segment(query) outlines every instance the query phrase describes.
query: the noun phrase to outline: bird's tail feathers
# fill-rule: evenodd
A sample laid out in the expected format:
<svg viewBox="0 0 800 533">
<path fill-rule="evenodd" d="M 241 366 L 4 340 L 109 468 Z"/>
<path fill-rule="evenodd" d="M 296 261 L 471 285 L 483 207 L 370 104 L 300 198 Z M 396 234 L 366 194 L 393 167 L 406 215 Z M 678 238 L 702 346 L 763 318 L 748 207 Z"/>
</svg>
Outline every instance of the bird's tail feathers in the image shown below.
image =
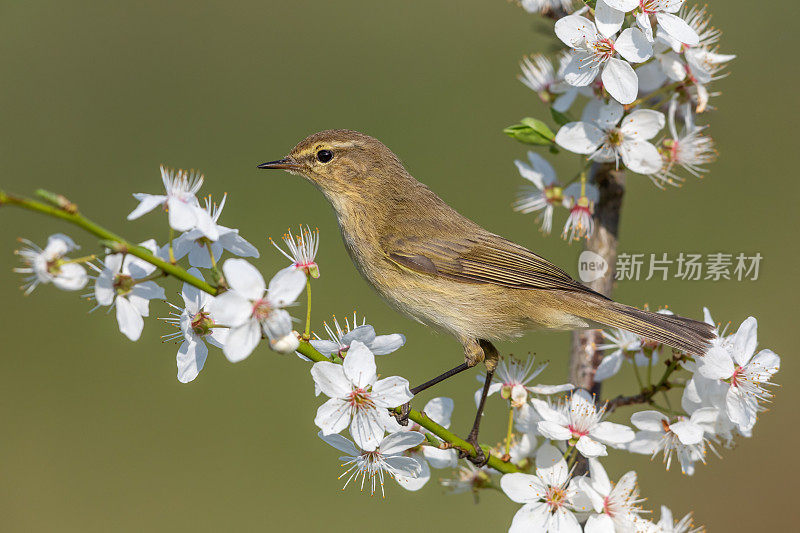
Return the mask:
<svg viewBox="0 0 800 533">
<path fill-rule="evenodd" d="M 598 299 L 596 303 L 582 309 L 579 315 L 598 323 L 632 332 L 646 339 L 659 342 L 693 355 L 700 356 L 704 355 L 710 347 L 712 341 L 717 335 L 714 327 L 706 323 L 678 316 L 644 311 L 634 307 L 607 300 Z"/>
</svg>

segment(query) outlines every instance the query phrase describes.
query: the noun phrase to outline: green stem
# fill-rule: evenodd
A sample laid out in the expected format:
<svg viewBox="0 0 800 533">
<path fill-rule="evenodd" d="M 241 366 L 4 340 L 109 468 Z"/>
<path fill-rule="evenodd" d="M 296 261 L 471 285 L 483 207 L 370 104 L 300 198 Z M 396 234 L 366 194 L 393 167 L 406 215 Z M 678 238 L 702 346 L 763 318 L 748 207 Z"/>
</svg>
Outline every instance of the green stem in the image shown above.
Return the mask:
<svg viewBox="0 0 800 533">
<path fill-rule="evenodd" d="M 63 220 L 81 228 L 102 240 L 110 241 L 116 244 L 117 252 L 125 251 L 153 265 L 172 276 L 212 295 L 218 294 L 218 289 L 188 273 L 181 267 L 171 264 L 156 256 L 145 248 L 132 243 L 86 218 L 76 211 L 72 212 L 37 201 L 10 194 L 0 190 L 0 206 L 11 205 Z"/>
<path fill-rule="evenodd" d="M 512 436 L 513 432 L 514 412 L 514 407 L 509 407 L 509 413 L 508 420 L 507 433 L 505 441 L 505 454 L 509 456 Z"/>
<path fill-rule="evenodd" d="M 474 458 L 477 454 L 474 446 L 454 433 L 438 424 L 419 411 L 412 409 L 409 413 L 409 419 L 432 433 L 442 440 L 450 444 L 450 446 L 463 450 Z M 489 459 L 487 465 L 502 473 L 513 473 L 521 471 L 518 467 L 511 463 L 504 462 L 499 458 L 490 454 L 490 448 L 484 445 L 480 445 L 484 452 Z M 301 341 L 299 346 L 297 352 L 316 362 L 330 362 L 330 360 L 315 349 L 306 341 Z M 392 410 L 397 413 L 400 413 L 400 407 Z"/>
<path fill-rule="evenodd" d="M 310 340 L 311 328 L 311 311 L 312 307 L 311 292 L 311 279 L 310 275 L 307 275 L 306 291 L 307 295 L 307 308 L 305 329 L 303 337 L 304 340 Z"/>
<path fill-rule="evenodd" d="M 174 255 L 173 241 L 174 237 L 174 230 L 170 225 L 169 232 L 169 237 L 168 252 L 169 260 L 172 265 L 176 264 L 177 262 Z"/>
</svg>

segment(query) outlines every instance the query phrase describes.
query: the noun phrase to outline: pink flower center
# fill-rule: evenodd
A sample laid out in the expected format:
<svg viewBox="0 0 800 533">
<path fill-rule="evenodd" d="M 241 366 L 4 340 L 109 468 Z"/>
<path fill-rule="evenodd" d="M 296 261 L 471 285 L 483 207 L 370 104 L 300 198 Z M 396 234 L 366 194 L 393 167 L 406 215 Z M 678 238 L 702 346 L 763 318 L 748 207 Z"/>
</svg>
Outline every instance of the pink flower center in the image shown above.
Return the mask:
<svg viewBox="0 0 800 533">
<path fill-rule="evenodd" d="M 269 316 L 271 312 L 271 307 L 269 303 L 266 299 L 259 299 L 253 303 L 252 313 L 252 317 L 260 321 L 266 320 Z"/>
<path fill-rule="evenodd" d="M 731 385 L 735 387 L 740 387 L 743 376 L 744 370 L 742 366 L 736 366 L 736 367 L 730 379 Z"/>
<path fill-rule="evenodd" d="M 614 53 L 614 42 L 607 38 L 603 38 L 595 42 L 593 46 L 595 55 L 600 56 L 604 59 L 610 58 Z"/>
<path fill-rule="evenodd" d="M 578 439 L 581 437 L 588 435 L 588 431 L 580 429 L 571 424 L 570 425 L 566 427 L 569 429 L 572 434 L 574 438 Z"/>
<path fill-rule="evenodd" d="M 374 407 L 374 404 L 371 398 L 370 392 L 362 388 L 355 388 L 347 395 L 346 399 L 351 407 L 357 409 L 364 409 Z"/>
<path fill-rule="evenodd" d="M 564 506 L 567 502 L 567 491 L 561 487 L 549 486 L 545 496 L 545 501 L 551 509 L 552 512 Z"/>
<path fill-rule="evenodd" d="M 192 317 L 191 328 L 194 332 L 196 334 L 200 336 L 205 336 L 211 333 L 211 329 L 214 324 L 213 320 L 209 317 L 209 313 L 202 311 L 200 311 Z"/>
<path fill-rule="evenodd" d="M 609 516 L 613 518 L 616 511 L 612 509 L 612 502 L 610 502 L 610 497 L 606 496 L 603 501 L 603 505 L 604 513 Z"/>
</svg>

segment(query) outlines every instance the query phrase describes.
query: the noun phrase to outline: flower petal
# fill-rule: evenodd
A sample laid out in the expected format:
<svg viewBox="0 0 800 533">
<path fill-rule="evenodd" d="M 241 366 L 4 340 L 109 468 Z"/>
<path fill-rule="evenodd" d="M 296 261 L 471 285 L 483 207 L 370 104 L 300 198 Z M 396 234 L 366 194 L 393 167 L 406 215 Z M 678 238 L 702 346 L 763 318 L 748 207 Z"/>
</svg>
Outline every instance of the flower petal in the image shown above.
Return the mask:
<svg viewBox="0 0 800 533">
<path fill-rule="evenodd" d="M 438 397 L 432 399 L 425 404 L 423 411 L 426 416 L 438 424 L 446 428 L 450 427 L 451 416 L 454 409 L 454 402 L 451 398 L 443 397 Z"/>
<path fill-rule="evenodd" d="M 622 352 L 618 350 L 603 357 L 595 372 L 594 381 L 601 382 L 617 374 L 621 368 L 623 360 Z"/>
<path fill-rule="evenodd" d="M 132 341 L 137 341 L 140 337 L 144 323 L 141 315 L 127 299 L 123 297 L 117 297 L 115 301 L 116 309 L 116 315 L 120 331 Z"/>
<path fill-rule="evenodd" d="M 633 112 L 626 116 L 620 126 L 622 133 L 627 137 L 634 137 L 641 140 L 648 140 L 652 138 L 665 126 L 666 122 L 664 114 L 657 111 L 646 109 L 640 109 Z"/>
<path fill-rule="evenodd" d="M 257 300 L 262 298 L 264 294 L 266 286 L 263 277 L 259 271 L 246 260 L 236 258 L 232 258 L 225 261 L 223 265 L 223 272 L 228 283 L 231 288 L 249 300 Z"/>
<path fill-rule="evenodd" d="M 345 376 L 344 371 L 341 365 L 329 362 L 317 362 L 312 367 L 310 372 L 319 390 L 329 397 L 334 398 L 343 398 L 351 392 L 351 385 Z"/>
<path fill-rule="evenodd" d="M 321 433 L 326 436 L 338 433 L 348 426 L 351 420 L 350 413 L 350 406 L 344 401 L 338 398 L 331 398 L 320 406 L 317 411 L 314 422 L 321 430 Z M 358 456 L 359 452 L 353 455 Z M 330 441 L 325 441 L 332 445 Z"/>
<path fill-rule="evenodd" d="M 431 467 L 436 469 L 455 468 L 458 463 L 457 451 L 454 449 L 443 450 L 432 446 L 422 446 L 422 451 L 424 458 L 429 462 Z"/>
<path fill-rule="evenodd" d="M 258 322 L 254 320 L 249 320 L 235 327 L 230 328 L 223 351 L 230 362 L 235 363 L 246 359 L 252 352 L 261 340 L 261 329 Z M 228 293 L 223 293 L 223 296 Z"/>
<path fill-rule="evenodd" d="M 321 430 L 318 434 L 320 438 L 333 447 L 351 457 L 356 457 L 360 455 L 360 451 L 355 446 L 352 441 L 337 433 L 325 435 Z"/>
<path fill-rule="evenodd" d="M 656 15 L 656 19 L 660 27 L 664 29 L 669 35 L 681 42 L 689 46 L 697 46 L 699 43 L 699 35 L 688 23 L 678 16 L 670 13 L 658 12 Z"/>
<path fill-rule="evenodd" d="M 194 380 L 202 369 L 207 358 L 208 353 L 208 349 L 205 343 L 201 341 L 185 340 L 181 345 L 178 351 L 176 359 L 177 365 L 177 378 L 182 383 L 188 383 Z"/>
<path fill-rule="evenodd" d="M 635 100 L 638 93 L 638 79 L 636 73 L 628 62 L 615 58 L 610 58 L 602 72 L 601 78 L 604 86 L 610 95 L 621 104 L 630 104 Z"/>
<path fill-rule="evenodd" d="M 414 397 L 409 388 L 409 383 L 405 378 L 394 376 L 375 381 L 372 390 L 372 397 L 375 404 L 381 407 L 392 408 L 399 406 L 411 400 Z M 349 353 L 345 360 L 350 356 Z"/>
<path fill-rule="evenodd" d="M 596 5 L 595 12 L 595 21 L 597 28 L 603 36 L 610 37 L 616 34 L 621 28 L 623 24 L 625 15 L 622 11 L 611 6 L 606 2 L 599 0 Z"/>
<path fill-rule="evenodd" d="M 380 444 L 381 453 L 387 455 L 394 454 L 398 454 L 421 444 L 425 439 L 421 432 L 413 431 L 401 431 L 390 434 L 384 438 Z"/>
<path fill-rule="evenodd" d="M 629 442 L 635 437 L 633 430 L 627 426 L 620 424 L 609 422 L 601 422 L 590 430 L 590 435 L 597 440 L 613 445 L 617 445 Z"/>
<path fill-rule="evenodd" d="M 152 195 L 141 193 L 137 193 L 133 195 L 140 203 L 127 217 L 127 220 L 134 220 L 151 211 L 159 205 L 166 203 L 168 197 L 160 195 Z"/>
<path fill-rule="evenodd" d="M 430 480 L 431 474 L 430 466 L 424 461 L 418 461 L 418 472 L 416 476 L 396 475 L 396 480 L 400 486 L 409 491 L 416 491 L 422 488 Z M 407 465 L 396 460 L 401 459 L 410 459 L 414 460 L 414 458 L 393 457 L 387 459 L 387 463 L 395 470 L 407 471 L 416 468 L 412 465 Z"/>
<path fill-rule="evenodd" d="M 630 418 L 632 424 L 637 428 L 644 431 L 663 432 L 664 428 L 663 423 L 669 421 L 669 418 L 665 415 L 657 411 L 651 410 L 647 410 L 634 413 Z"/>
<path fill-rule="evenodd" d="M 655 146 L 651 143 L 647 141 L 632 139 L 625 139 L 619 147 L 619 151 L 625 165 L 631 171 L 641 174 L 653 174 L 661 170 L 663 163 L 661 156 Z"/>
<path fill-rule="evenodd" d="M 651 44 L 640 30 L 635 28 L 626 28 L 620 35 L 614 44 L 614 48 L 626 61 L 634 63 L 641 63 L 653 56 L 653 48 Z"/>
<path fill-rule="evenodd" d="M 347 353 L 344 359 L 343 367 L 344 373 L 348 380 L 356 387 L 361 388 L 365 388 L 373 384 L 377 378 L 374 356 L 370 350 L 362 343 L 358 341 L 354 341 Z"/>
<path fill-rule="evenodd" d="M 167 201 L 168 209 L 168 218 L 170 227 L 178 231 L 188 231 L 192 229 L 197 225 L 198 213 L 201 209 L 194 205 L 184 202 L 179 199 L 171 196 Z"/>
<path fill-rule="evenodd" d="M 727 349 L 721 346 L 713 346 L 705 355 L 699 358 L 697 371 L 702 376 L 711 379 L 726 379 L 732 377 L 734 370 L 734 364 L 730 354 Z"/>
<path fill-rule="evenodd" d="M 545 491 L 540 480 L 536 476 L 522 473 L 510 473 L 501 477 L 500 482 L 501 488 L 506 495 L 513 501 L 517 503 L 523 503 L 535 502 L 545 495 Z"/>
<path fill-rule="evenodd" d="M 278 307 L 283 307 L 295 301 L 305 288 L 306 284 L 306 274 L 301 270 L 295 269 L 294 266 L 289 266 L 276 273 L 269 283 L 268 298 L 272 305 Z"/>
<path fill-rule="evenodd" d="M 373 341 L 369 345 L 370 350 L 376 355 L 386 355 L 397 350 L 405 344 L 406 340 L 405 336 L 401 334 L 390 334 L 388 335 L 382 335 L 375 337 Z"/>
<path fill-rule="evenodd" d="M 373 451 L 378 447 L 384 435 L 385 427 L 378 413 L 378 409 L 374 408 L 361 408 L 356 410 L 352 418 L 350 425 L 350 434 L 357 446 L 366 451 Z M 386 409 L 381 409 L 382 413 L 386 413 Z"/>
<path fill-rule="evenodd" d="M 556 135 L 555 140 L 556 144 L 570 151 L 580 154 L 590 154 L 597 150 L 603 142 L 604 136 L 603 132 L 595 126 L 584 122 L 571 122 L 560 128 Z"/>
<path fill-rule="evenodd" d="M 234 290 L 229 290 L 216 297 L 209 305 L 209 310 L 215 322 L 215 323 L 232 327 L 237 327 L 249 321 L 252 314 L 252 304 L 245 296 Z"/>
<path fill-rule="evenodd" d="M 733 358 L 739 366 L 744 366 L 748 363 L 755 352 L 757 344 L 757 320 L 751 316 L 746 319 L 740 326 L 735 335 L 733 344 L 732 353 Z"/>
<path fill-rule="evenodd" d="M 607 456 L 606 446 L 598 442 L 587 436 L 581 436 L 578 440 L 575 446 L 578 451 L 585 457 L 589 458 L 590 457 Z"/>
<path fill-rule="evenodd" d="M 574 48 L 585 42 L 593 43 L 598 40 L 598 34 L 594 23 L 585 17 L 578 15 L 570 15 L 561 18 L 555 24 L 554 29 L 557 36 L 568 46 Z"/>
</svg>

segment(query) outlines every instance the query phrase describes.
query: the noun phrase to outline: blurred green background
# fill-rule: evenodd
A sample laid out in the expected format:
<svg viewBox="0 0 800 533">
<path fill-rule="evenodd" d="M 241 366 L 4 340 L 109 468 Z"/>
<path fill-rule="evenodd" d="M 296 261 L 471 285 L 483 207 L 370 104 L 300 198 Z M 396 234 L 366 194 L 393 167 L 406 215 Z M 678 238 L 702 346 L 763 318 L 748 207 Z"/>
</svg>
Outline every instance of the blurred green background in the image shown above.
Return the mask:
<svg viewBox="0 0 800 533">
<path fill-rule="evenodd" d="M 237 228 L 263 251 L 258 267 L 272 273 L 285 263 L 265 240 L 301 223 L 321 228 L 321 278 L 315 285 L 315 329 L 331 314 L 364 313 L 380 333 L 405 332 L 407 347 L 378 361 L 381 372 L 419 382 L 462 360 L 458 344 L 392 312 L 358 277 L 343 249 L 331 209 L 311 186 L 289 175 L 256 171 L 255 164 L 283 156 L 301 138 L 323 128 L 353 128 L 379 137 L 403 159 L 409 170 L 455 207 L 492 230 L 535 249 L 574 273 L 579 247 L 539 235 L 533 217 L 513 213 L 509 206 L 521 181 L 512 162 L 526 151 L 500 131 L 523 116 L 546 116 L 546 108 L 515 78 L 522 55 L 547 49 L 555 42 L 538 18 L 503 0 L 459 2 L 423 1 L 389 2 L 296 0 L 292 2 L 88 2 L 4 2 L 0 14 L 0 113 L 0 186 L 24 194 L 39 186 L 65 193 L 89 215 L 136 240 L 166 237 L 164 220 L 154 214 L 126 224 L 132 192 L 160 190 L 158 164 L 202 169 L 208 178 L 203 193 L 230 194 L 222 223 Z M 317 439 L 313 419 L 317 405 L 307 367 L 297 359 L 262 350 L 235 366 L 213 351 L 199 379 L 186 386 L 175 380 L 175 346 L 161 344 L 162 324 L 148 321 L 141 342 L 131 343 L 118 332 L 115 320 L 72 294 L 42 286 L 26 299 L 17 289 L 15 238 L 21 235 L 43 243 L 50 232 L 67 231 L 93 252 L 96 243 L 78 230 L 19 210 L 0 209 L 0 421 L 0 529 L 7 531 L 350 531 L 371 524 L 383 531 L 430 530 L 505 530 L 518 506 L 496 492 L 484 492 L 477 506 L 470 495 L 449 495 L 434 482 L 415 495 L 388 483 L 386 500 L 340 489 L 338 453 Z M 749 314 L 759 317 L 759 342 L 784 357 L 774 406 L 759 419 L 753 439 L 744 439 L 689 478 L 646 457 L 615 453 L 607 462 L 612 478 L 636 468 L 650 509 L 666 504 L 680 515 L 691 510 L 713 531 L 785 530 L 796 524 L 798 367 L 795 361 L 797 273 L 797 196 L 795 127 L 798 78 L 793 19 L 769 13 L 787 13 L 793 3 L 781 0 L 760 11 L 744 0 L 710 1 L 715 24 L 724 29 L 723 52 L 739 54 L 728 78 L 717 83 L 712 129 L 722 157 L 705 181 L 691 180 L 680 190 L 659 191 L 642 177 L 631 176 L 621 231 L 624 252 L 760 252 L 765 259 L 757 282 L 623 282 L 615 297 L 630 304 L 668 305 L 678 313 L 698 316 L 706 304 L 717 320 L 737 325 Z M 552 360 L 542 382 L 560 383 L 566 375 L 567 334 L 533 334 L 501 350 Z M 456 398 L 455 429 L 466 434 L 473 412 L 474 375 L 443 385 L 436 394 Z M 500 400 L 494 400 L 482 435 L 488 442 L 500 440 L 505 420 Z M 609 395 L 632 390 L 631 375 L 624 375 L 607 386 Z M 562 154 L 556 164 L 565 173 L 574 168 L 575 158 Z M 165 317 L 167 305 L 154 301 L 150 314 Z"/>
</svg>

